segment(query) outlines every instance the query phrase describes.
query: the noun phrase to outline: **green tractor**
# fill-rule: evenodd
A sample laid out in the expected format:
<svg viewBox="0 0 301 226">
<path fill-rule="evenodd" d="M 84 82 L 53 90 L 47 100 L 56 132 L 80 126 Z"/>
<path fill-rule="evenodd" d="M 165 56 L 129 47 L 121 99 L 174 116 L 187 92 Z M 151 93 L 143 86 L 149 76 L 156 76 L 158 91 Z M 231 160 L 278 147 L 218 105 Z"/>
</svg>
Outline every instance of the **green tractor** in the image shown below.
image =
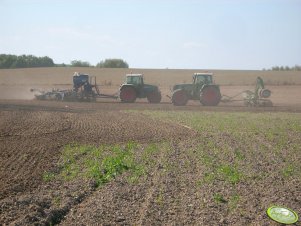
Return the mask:
<svg viewBox="0 0 301 226">
<path fill-rule="evenodd" d="M 157 86 L 145 84 L 144 83 L 142 74 L 127 74 L 126 76 L 126 80 L 124 84 L 122 84 L 119 90 L 119 97 L 121 101 L 127 103 L 131 103 L 135 102 L 137 98 L 147 98 L 148 102 L 151 103 L 159 103 L 161 100 L 161 93 L 158 88 Z"/>
<path fill-rule="evenodd" d="M 207 106 L 214 106 L 218 105 L 221 99 L 221 95 L 219 86 L 214 84 L 212 78 L 213 74 L 211 73 L 194 73 L 193 78 L 193 83 L 191 84 L 178 84 L 173 87 L 173 91 L 171 99 L 173 104 L 174 105 L 178 106 L 182 106 L 187 104 L 188 100 L 199 100 L 202 105 Z"/>
</svg>

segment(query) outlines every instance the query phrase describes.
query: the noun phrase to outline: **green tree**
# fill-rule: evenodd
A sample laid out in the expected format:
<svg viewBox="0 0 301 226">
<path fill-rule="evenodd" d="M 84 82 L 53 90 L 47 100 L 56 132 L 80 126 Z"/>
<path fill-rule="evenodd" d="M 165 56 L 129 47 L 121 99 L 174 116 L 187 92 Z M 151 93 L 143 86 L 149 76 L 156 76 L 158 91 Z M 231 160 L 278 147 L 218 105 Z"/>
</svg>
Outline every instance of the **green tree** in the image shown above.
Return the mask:
<svg viewBox="0 0 301 226">
<path fill-rule="evenodd" d="M 55 65 L 53 61 L 50 57 L 46 56 L 42 57 L 39 58 L 39 63 L 40 67 L 51 67 Z"/>
<path fill-rule="evenodd" d="M 1 54 L 0 57 L 0 69 L 5 69 L 12 68 L 13 63 L 16 61 L 17 61 L 17 56 L 13 55 Z"/>
<path fill-rule="evenodd" d="M 16 61 L 14 62 L 13 63 L 11 67 L 12 68 L 26 68 L 27 66 L 26 58 L 25 55 L 20 55 L 22 56 L 18 56 Z"/>
<path fill-rule="evenodd" d="M 71 66 L 76 67 L 90 67 L 91 66 L 89 62 L 78 60 L 75 60 L 71 61 Z"/>
<path fill-rule="evenodd" d="M 129 68 L 129 67 L 128 63 L 121 59 L 107 59 L 103 61 L 100 61 L 96 66 L 96 67 L 105 68 Z"/>
<path fill-rule="evenodd" d="M 18 56 L 14 55 L 1 54 L 0 57 L 0 67 L 1 69 L 8 68 L 23 68 L 42 67 L 50 67 L 54 66 L 54 63 L 52 59 L 46 56 L 44 57 L 38 57 L 31 55 L 22 55 Z"/>
<path fill-rule="evenodd" d="M 280 70 L 279 66 L 275 66 L 271 68 L 273 69 L 271 70 L 275 71 L 279 71 Z"/>
</svg>

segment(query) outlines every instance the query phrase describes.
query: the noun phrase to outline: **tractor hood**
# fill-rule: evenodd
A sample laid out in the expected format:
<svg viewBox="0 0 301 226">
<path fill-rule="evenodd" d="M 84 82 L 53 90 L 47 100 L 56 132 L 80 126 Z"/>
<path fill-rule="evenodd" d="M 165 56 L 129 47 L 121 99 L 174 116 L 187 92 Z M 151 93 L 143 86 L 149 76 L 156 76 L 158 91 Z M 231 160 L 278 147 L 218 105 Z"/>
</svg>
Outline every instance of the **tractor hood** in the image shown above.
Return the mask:
<svg viewBox="0 0 301 226">
<path fill-rule="evenodd" d="M 148 92 L 159 91 L 158 87 L 154 85 L 144 84 L 144 88 L 143 86 L 144 91 Z"/>
<path fill-rule="evenodd" d="M 193 84 L 178 84 L 174 86 L 173 89 L 174 90 L 181 89 L 188 90 L 192 90 L 193 88 Z"/>
</svg>

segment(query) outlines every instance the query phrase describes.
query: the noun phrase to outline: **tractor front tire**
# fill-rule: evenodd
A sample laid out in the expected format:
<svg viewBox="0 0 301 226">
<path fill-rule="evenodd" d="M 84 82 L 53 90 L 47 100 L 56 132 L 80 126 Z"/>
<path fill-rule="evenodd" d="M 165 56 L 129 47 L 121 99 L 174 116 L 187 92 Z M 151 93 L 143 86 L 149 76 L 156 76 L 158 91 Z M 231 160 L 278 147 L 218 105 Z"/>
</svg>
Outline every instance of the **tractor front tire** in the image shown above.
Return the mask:
<svg viewBox="0 0 301 226">
<path fill-rule="evenodd" d="M 155 92 L 151 92 L 147 95 L 147 99 L 149 103 L 160 103 L 162 96 L 161 98 L 161 94 L 162 93 L 158 92 L 153 91 Z"/>
<path fill-rule="evenodd" d="M 218 105 L 221 99 L 221 95 L 219 89 L 218 89 L 213 86 L 207 86 L 203 88 L 203 89 L 200 93 L 200 103 L 205 106 L 214 106 Z"/>
<path fill-rule="evenodd" d="M 173 105 L 178 106 L 182 106 L 186 105 L 188 101 L 188 97 L 185 91 L 181 89 L 177 89 L 179 90 L 175 90 L 172 95 L 172 101 Z"/>
<path fill-rule="evenodd" d="M 130 86 L 125 86 L 127 87 L 122 87 L 121 91 L 120 92 L 120 100 L 123 102 L 128 103 L 132 103 L 136 101 L 137 96 L 136 92 L 134 88 Z"/>
</svg>

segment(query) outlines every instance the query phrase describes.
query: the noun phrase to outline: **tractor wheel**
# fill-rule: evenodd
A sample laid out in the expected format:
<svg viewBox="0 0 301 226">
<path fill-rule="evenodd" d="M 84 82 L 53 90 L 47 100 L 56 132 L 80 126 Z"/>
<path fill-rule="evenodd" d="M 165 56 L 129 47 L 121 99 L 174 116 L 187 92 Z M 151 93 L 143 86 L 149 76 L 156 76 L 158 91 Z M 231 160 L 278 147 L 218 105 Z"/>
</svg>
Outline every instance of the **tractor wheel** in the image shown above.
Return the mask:
<svg viewBox="0 0 301 226">
<path fill-rule="evenodd" d="M 172 101 L 173 105 L 178 106 L 182 106 L 186 105 L 188 101 L 188 97 L 185 91 L 180 89 L 176 90 L 175 90 L 172 95 Z"/>
<path fill-rule="evenodd" d="M 129 86 L 125 86 L 127 87 L 123 87 L 120 92 L 120 97 L 121 101 L 127 103 L 131 103 L 135 102 L 135 101 L 137 97 L 136 92 L 134 88 Z"/>
<path fill-rule="evenodd" d="M 147 99 L 149 103 L 160 103 L 162 96 L 161 98 L 161 93 L 159 92 L 154 92 L 156 91 L 152 92 L 147 95 Z"/>
<path fill-rule="evenodd" d="M 216 88 L 212 86 L 208 86 L 204 88 L 203 89 L 200 94 L 200 102 L 205 106 L 214 106 L 218 105 L 221 99 L 221 96 L 220 91 Z"/>
<path fill-rule="evenodd" d="M 271 95 L 271 91 L 267 89 L 262 89 L 261 91 L 260 89 L 259 96 L 262 98 L 269 98 Z"/>
</svg>

